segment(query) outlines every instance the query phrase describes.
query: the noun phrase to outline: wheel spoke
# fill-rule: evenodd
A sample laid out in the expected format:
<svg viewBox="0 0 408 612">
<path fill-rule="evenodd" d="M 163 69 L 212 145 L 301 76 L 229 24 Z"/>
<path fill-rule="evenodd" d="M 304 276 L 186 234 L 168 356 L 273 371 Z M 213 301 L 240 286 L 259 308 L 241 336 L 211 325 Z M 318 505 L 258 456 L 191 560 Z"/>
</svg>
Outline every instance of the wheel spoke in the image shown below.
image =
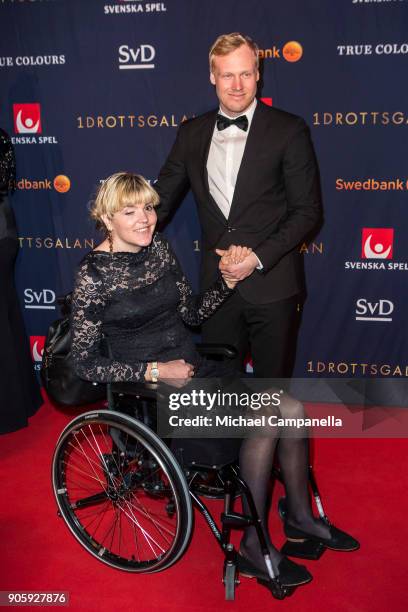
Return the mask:
<svg viewBox="0 0 408 612">
<path fill-rule="evenodd" d="M 84 527 L 88 533 L 90 527 L 94 521 L 98 520 L 98 522 L 96 528 L 91 535 L 94 539 L 96 539 L 95 537 L 96 533 L 110 506 L 111 505 L 109 500 L 107 500 L 106 504 L 101 508 L 100 512 L 95 513 L 95 515 L 93 519 L 86 525 L 84 525 Z"/>
<path fill-rule="evenodd" d="M 152 543 L 163 553 L 166 551 L 162 548 L 149 533 L 145 530 L 136 517 L 133 512 L 131 506 L 128 501 L 125 499 L 122 501 L 127 508 L 126 510 L 122 505 L 122 510 L 129 520 L 133 521 L 134 523 L 139 529 L 146 542 L 151 549 L 152 553 L 157 556 L 153 548 Z"/>
<path fill-rule="evenodd" d="M 140 505 L 136 506 L 129 500 L 131 507 L 136 511 L 140 513 L 152 523 L 167 542 L 171 542 L 164 536 L 163 532 L 165 532 L 171 536 L 171 537 L 175 537 L 175 532 L 166 527 L 164 523 L 161 523 L 159 518 L 157 518 L 142 505 L 138 499 Z"/>
<path fill-rule="evenodd" d="M 184 549 L 187 543 L 184 515 L 180 515 L 180 503 L 183 513 L 191 501 L 177 471 L 170 462 L 167 449 L 160 450 L 161 441 L 153 433 L 121 421 L 120 415 L 113 417 L 89 413 L 92 417 L 81 421 L 76 418 L 71 428 L 67 427 L 57 447 L 53 464 L 55 493 L 62 515 L 81 544 L 96 557 L 112 566 L 133 571 L 152 571 L 156 567 L 161 569 L 169 565 L 179 556 L 181 543 Z M 188 524 L 188 532 L 191 527 L 191 517 Z"/>
<path fill-rule="evenodd" d="M 101 478 L 97 474 L 93 464 L 95 463 L 85 452 L 79 440 L 77 435 L 74 432 L 74 436 L 87 462 L 92 471 L 93 471 L 95 478 L 104 489 L 106 490 L 106 488 Z M 92 449 L 92 447 L 87 438 L 87 440 Z M 97 464 L 98 469 L 100 466 L 100 464 Z"/>
<path fill-rule="evenodd" d="M 70 472 L 74 472 L 79 475 L 82 475 L 89 479 L 93 480 L 99 483 L 100 485 L 103 481 L 98 477 L 94 476 L 89 473 L 84 471 L 80 468 L 75 465 L 75 463 L 73 466 L 71 461 L 69 465 Z"/>
</svg>

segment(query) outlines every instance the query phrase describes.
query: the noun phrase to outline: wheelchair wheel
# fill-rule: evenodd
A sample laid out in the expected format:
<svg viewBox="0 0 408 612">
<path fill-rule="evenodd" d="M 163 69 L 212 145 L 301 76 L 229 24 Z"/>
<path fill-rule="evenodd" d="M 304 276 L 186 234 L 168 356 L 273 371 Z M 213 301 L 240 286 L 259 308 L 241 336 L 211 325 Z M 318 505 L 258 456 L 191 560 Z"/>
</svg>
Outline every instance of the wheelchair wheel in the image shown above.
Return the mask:
<svg viewBox="0 0 408 612">
<path fill-rule="evenodd" d="M 182 471 L 169 449 L 158 436 L 142 423 L 126 415 L 107 410 L 89 412 L 78 417 L 68 424 L 60 436 L 54 454 L 52 466 L 53 489 L 60 512 L 72 533 L 82 546 L 95 557 L 111 567 L 132 572 L 152 573 L 168 568 L 182 555 L 188 544 L 192 529 L 193 512 L 188 486 Z"/>
<path fill-rule="evenodd" d="M 237 573 L 235 564 L 227 564 L 224 569 L 225 598 L 227 601 L 231 601 L 235 600 L 235 589 L 237 582 Z"/>
</svg>

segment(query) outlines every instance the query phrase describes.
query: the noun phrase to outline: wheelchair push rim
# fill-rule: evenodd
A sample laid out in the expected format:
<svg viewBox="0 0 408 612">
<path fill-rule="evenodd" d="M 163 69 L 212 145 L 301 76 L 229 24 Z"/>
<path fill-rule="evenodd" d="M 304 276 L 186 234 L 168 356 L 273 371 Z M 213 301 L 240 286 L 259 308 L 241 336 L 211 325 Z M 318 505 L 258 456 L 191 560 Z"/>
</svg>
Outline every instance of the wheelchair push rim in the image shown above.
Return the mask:
<svg viewBox="0 0 408 612">
<path fill-rule="evenodd" d="M 54 493 L 60 514 L 75 537 L 84 548 L 96 558 L 112 567 L 130 572 L 152 573 L 166 569 L 176 562 L 187 548 L 192 530 L 193 514 L 191 500 L 187 483 L 181 468 L 168 448 L 158 436 L 142 423 L 129 416 L 108 410 L 97 410 L 81 415 L 69 423 L 60 435 L 54 454 L 52 465 L 52 480 Z"/>
</svg>

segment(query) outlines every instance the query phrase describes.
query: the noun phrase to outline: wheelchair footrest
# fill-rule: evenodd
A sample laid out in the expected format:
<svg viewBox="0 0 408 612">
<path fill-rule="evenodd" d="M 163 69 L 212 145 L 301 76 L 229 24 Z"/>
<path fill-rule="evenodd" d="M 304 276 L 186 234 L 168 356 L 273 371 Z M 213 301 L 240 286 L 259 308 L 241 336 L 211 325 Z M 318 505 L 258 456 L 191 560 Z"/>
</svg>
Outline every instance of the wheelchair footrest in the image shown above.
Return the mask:
<svg viewBox="0 0 408 612">
<path fill-rule="evenodd" d="M 226 513 L 221 513 L 221 521 L 224 526 L 228 526 L 234 528 L 244 528 L 248 526 L 253 525 L 254 522 L 252 517 L 245 515 L 237 513 L 231 512 Z"/>
<path fill-rule="evenodd" d="M 290 587 L 282 585 L 279 581 L 279 579 L 272 579 L 266 580 L 261 578 L 257 578 L 257 582 L 268 589 L 271 593 L 274 598 L 280 600 L 284 599 L 286 597 L 290 596 L 294 591 L 296 587 Z"/>
<path fill-rule="evenodd" d="M 305 540 L 296 542 L 287 540 L 281 549 L 281 553 L 287 556 L 313 560 L 317 560 L 321 557 L 324 552 L 326 548 L 322 543 L 316 542 L 312 540 Z"/>
</svg>

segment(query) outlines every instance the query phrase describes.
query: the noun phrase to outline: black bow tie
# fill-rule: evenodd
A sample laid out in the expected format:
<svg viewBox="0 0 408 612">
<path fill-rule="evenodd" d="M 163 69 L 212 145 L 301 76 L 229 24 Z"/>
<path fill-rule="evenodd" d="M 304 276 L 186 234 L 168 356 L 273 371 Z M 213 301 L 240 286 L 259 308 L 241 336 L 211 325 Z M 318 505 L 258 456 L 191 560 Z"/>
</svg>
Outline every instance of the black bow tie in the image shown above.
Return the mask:
<svg viewBox="0 0 408 612">
<path fill-rule="evenodd" d="M 248 129 L 248 119 L 246 115 L 239 116 L 235 119 L 230 119 L 224 115 L 218 114 L 217 117 L 217 129 L 221 131 L 227 128 L 232 125 L 236 125 L 239 128 L 246 132 Z"/>
</svg>

